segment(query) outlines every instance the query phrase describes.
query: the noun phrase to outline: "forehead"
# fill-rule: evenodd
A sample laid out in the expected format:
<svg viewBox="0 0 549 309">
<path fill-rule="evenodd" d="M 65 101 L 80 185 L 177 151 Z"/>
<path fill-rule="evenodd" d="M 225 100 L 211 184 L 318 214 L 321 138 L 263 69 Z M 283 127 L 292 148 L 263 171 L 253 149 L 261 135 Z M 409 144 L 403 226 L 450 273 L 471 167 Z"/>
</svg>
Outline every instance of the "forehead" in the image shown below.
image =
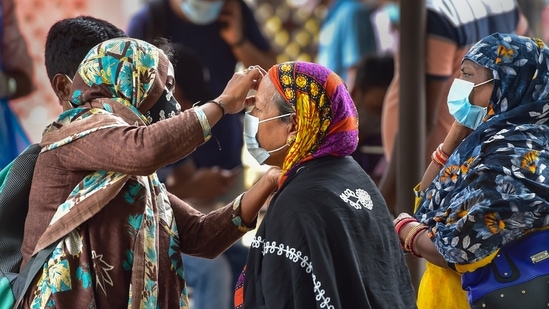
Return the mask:
<svg viewBox="0 0 549 309">
<path fill-rule="evenodd" d="M 261 81 L 258 87 L 256 94 L 256 100 L 255 104 L 258 108 L 263 109 L 267 107 L 272 102 L 270 102 L 273 95 L 276 90 L 274 85 L 269 75 L 266 75 Z"/>
<path fill-rule="evenodd" d="M 461 67 L 464 69 L 466 69 L 473 70 L 477 72 L 484 71 L 488 71 L 490 70 L 470 60 L 466 59 L 467 60 L 464 60 Z"/>
</svg>

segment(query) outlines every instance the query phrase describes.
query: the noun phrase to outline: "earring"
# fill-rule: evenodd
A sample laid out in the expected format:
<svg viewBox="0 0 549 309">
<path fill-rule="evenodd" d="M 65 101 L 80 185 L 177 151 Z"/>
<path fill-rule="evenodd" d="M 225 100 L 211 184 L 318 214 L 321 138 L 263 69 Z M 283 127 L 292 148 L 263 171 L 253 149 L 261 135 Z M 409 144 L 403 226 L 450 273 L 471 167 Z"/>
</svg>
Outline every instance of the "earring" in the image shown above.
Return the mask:
<svg viewBox="0 0 549 309">
<path fill-rule="evenodd" d="M 287 139 L 286 145 L 287 144 L 289 146 L 290 146 L 294 143 L 296 139 L 295 135 L 291 135 L 293 136 L 289 136 Z"/>
</svg>

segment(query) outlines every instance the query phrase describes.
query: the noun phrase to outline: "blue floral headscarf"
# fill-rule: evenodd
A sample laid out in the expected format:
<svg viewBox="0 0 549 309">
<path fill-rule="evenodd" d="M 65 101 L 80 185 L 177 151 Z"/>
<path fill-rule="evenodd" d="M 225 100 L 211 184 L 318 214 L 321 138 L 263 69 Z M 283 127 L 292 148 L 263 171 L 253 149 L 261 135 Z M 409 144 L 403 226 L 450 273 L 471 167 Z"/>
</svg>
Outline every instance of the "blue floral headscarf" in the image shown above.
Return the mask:
<svg viewBox="0 0 549 309">
<path fill-rule="evenodd" d="M 492 70 L 494 77 L 494 86 L 485 121 L 463 141 L 450 157 L 438 176 L 424 193 L 418 209 L 415 214 L 416 218 L 431 227 L 430 235 L 438 250 L 448 262 L 462 264 L 472 263 L 488 256 L 503 245 L 536 229 L 549 225 L 549 155 L 548 151 L 549 139 L 549 49 L 541 40 L 517 35 L 495 33 L 477 42 L 463 58 Z"/>
</svg>

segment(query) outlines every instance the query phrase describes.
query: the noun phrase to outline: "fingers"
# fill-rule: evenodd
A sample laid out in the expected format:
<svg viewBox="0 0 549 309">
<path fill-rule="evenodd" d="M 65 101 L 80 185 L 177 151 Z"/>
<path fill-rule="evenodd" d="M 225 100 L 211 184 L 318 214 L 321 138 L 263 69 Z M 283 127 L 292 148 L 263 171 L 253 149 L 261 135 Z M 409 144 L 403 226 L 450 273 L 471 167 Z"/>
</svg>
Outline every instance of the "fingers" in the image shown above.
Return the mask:
<svg viewBox="0 0 549 309">
<path fill-rule="evenodd" d="M 246 97 L 246 98 L 244 102 L 245 107 L 247 107 L 254 106 L 255 104 L 255 96 L 250 96 Z"/>
<path fill-rule="evenodd" d="M 244 70 L 243 73 L 248 77 L 252 78 L 252 84 L 251 88 L 255 90 L 257 90 L 258 87 L 260 82 L 267 72 L 264 69 L 257 65 L 253 65 Z"/>
</svg>

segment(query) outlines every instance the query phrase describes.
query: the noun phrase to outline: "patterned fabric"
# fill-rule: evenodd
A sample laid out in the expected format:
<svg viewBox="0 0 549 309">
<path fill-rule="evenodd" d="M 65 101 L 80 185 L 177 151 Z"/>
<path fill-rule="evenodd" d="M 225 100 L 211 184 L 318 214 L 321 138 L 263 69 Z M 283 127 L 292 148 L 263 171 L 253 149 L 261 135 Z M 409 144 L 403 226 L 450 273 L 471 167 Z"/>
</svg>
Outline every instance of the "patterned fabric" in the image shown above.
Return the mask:
<svg viewBox="0 0 549 309">
<path fill-rule="evenodd" d="M 298 120 L 298 130 L 295 141 L 291 146 L 283 164 L 280 185 L 284 182 L 291 170 L 296 168 L 305 162 L 314 158 L 325 156 L 346 156 L 351 154 L 356 148 L 358 144 L 358 124 L 356 108 L 341 78 L 336 74 L 321 65 L 305 62 L 286 62 L 273 66 L 268 72 L 275 86 L 289 104 L 294 108 Z"/>
<path fill-rule="evenodd" d="M 235 289 L 234 298 L 234 308 L 236 309 L 240 309 L 244 308 L 244 285 L 245 279 L 246 267 L 245 265 L 242 271 L 237 280 Z"/>
<path fill-rule="evenodd" d="M 345 309 L 374 309 L 415 308 L 415 294 L 410 280 L 410 276 L 389 212 L 382 196 L 375 184 L 352 157 L 326 156 L 307 161 L 290 175 L 284 185 L 272 198 L 268 209 L 251 243 L 245 273 L 239 280 L 234 300 L 244 299 L 243 307 L 238 307 L 241 303 L 235 302 L 235 307 L 248 309 L 269 308 L 302 309 L 306 308 Z"/>
<path fill-rule="evenodd" d="M 161 229 L 169 234 L 169 253 L 173 269 L 180 281 L 184 280 L 183 268 L 178 249 L 179 239 L 174 217 L 165 189 L 159 182 L 155 174 L 137 177 L 138 181 L 129 183 L 130 175 L 109 171 L 95 171 L 86 176 L 73 190 L 65 202 L 59 206 L 49 226 L 39 240 L 35 251 L 61 239 L 49 260 L 45 263 L 30 304 L 30 308 L 46 308 L 62 306 L 63 300 L 68 294 L 63 292 L 93 288 L 107 296 L 107 286 L 114 286 L 112 269 L 121 266 L 132 274 L 128 292 L 124 291 L 129 297 L 127 308 L 158 308 L 159 293 L 156 282 L 159 278 L 158 262 L 160 242 L 167 242 L 160 239 Z M 56 121 L 46 129 L 41 143 L 44 153 L 65 146 L 98 130 L 131 124 L 141 126 L 147 125 L 147 121 L 142 112 L 148 110 L 159 97 L 167 77 L 167 58 L 155 47 L 145 42 L 133 39 L 114 39 L 100 44 L 90 51 L 78 69 L 73 86 L 72 103 L 78 107 L 62 113 Z M 127 230 L 132 240 L 125 259 L 121 262 L 113 256 L 97 255 L 89 241 L 89 231 L 79 227 L 94 216 L 119 194 L 128 181 L 129 190 L 123 193 L 126 204 L 131 205 L 138 199 L 147 199 L 145 210 L 132 207 L 112 215 L 125 215 Z M 177 302 L 180 308 L 188 308 L 187 292 L 184 287 Z M 94 292 L 90 292 L 91 304 L 96 306 Z M 85 303 L 89 298 L 80 300 Z"/>
<path fill-rule="evenodd" d="M 549 73 L 548 64 L 549 50 L 543 42 L 537 39 L 508 34 L 495 33 L 483 39 L 473 46 L 464 58 L 472 61 L 493 71 L 494 87 L 485 121 L 459 145 L 437 177 L 423 195 L 420 206 L 415 215 L 419 220 L 431 227 L 430 234 L 438 250 L 449 263 L 469 264 L 487 257 L 503 245 L 532 231 L 547 225 L 549 221 L 549 171 L 546 167 L 549 162 L 547 147 L 549 143 L 549 99 Z"/>
</svg>

